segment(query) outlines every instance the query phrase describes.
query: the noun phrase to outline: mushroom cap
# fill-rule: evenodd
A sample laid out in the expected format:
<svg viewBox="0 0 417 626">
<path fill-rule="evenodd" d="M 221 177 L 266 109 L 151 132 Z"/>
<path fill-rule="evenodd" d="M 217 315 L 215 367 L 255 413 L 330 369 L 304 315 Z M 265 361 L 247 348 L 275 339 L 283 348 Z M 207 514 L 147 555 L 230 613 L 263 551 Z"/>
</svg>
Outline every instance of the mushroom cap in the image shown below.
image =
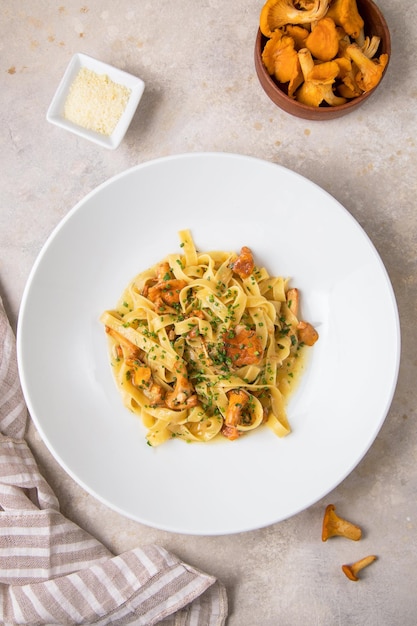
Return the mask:
<svg viewBox="0 0 417 626">
<path fill-rule="evenodd" d="M 310 23 L 318 20 L 326 14 L 329 6 L 329 0 L 314 0 L 308 4 L 309 8 L 299 9 L 295 8 L 293 0 L 267 0 L 261 11 L 260 18 L 260 29 L 263 35 L 270 38 L 275 30 L 289 24 L 297 24 Z"/>
<path fill-rule="evenodd" d="M 335 21 L 335 23 L 343 28 L 347 34 L 354 38 L 358 37 L 364 25 L 364 21 L 358 11 L 356 0 L 333 0 L 326 15 Z"/>
<path fill-rule="evenodd" d="M 348 564 L 342 565 L 342 570 L 349 579 L 353 581 L 359 581 L 358 573 L 363 569 L 375 561 L 377 557 L 374 555 L 370 555 L 359 560 L 352 564 Z"/>
<path fill-rule="evenodd" d="M 329 61 L 335 58 L 339 50 L 339 42 L 340 38 L 334 21 L 330 17 L 325 17 L 318 21 L 306 39 L 305 45 L 311 52 L 315 58 L 321 61 Z"/>
</svg>

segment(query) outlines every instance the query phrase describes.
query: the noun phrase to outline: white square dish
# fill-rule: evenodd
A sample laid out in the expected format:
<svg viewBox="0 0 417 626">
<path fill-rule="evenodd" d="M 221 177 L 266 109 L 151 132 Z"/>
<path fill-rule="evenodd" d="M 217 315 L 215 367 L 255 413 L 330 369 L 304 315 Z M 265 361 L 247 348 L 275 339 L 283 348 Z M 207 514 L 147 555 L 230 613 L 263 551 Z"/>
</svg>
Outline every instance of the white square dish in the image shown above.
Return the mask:
<svg viewBox="0 0 417 626">
<path fill-rule="evenodd" d="M 143 80 L 131 74 L 81 53 L 76 53 L 72 58 L 58 87 L 46 115 L 47 121 L 88 140 L 109 149 L 117 149 L 124 137 L 134 115 L 146 85 Z M 130 90 L 130 94 L 125 107 L 112 133 L 109 135 L 86 128 L 69 120 L 64 117 L 64 108 L 72 84 L 82 68 L 92 71 L 98 75 L 105 75 L 115 83 Z"/>
</svg>

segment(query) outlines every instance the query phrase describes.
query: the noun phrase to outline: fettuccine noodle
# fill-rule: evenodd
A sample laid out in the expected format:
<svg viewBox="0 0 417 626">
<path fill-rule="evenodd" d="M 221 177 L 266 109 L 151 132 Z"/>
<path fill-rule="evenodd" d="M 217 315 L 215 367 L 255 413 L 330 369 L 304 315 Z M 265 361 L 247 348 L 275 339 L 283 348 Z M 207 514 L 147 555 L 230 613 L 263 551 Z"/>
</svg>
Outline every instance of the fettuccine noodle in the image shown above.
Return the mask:
<svg viewBox="0 0 417 626">
<path fill-rule="evenodd" d="M 197 251 L 190 231 L 180 231 L 181 253 L 169 255 L 159 264 L 137 275 L 124 291 L 115 310 L 103 312 L 101 319 L 107 332 L 112 370 L 124 403 L 131 411 L 141 417 L 146 428 L 148 445 L 157 446 L 174 437 L 189 441 L 206 442 L 221 434 L 231 441 L 265 423 L 281 438 L 291 432 L 284 403 L 291 389 L 294 376 L 298 373 L 301 353 L 305 345 L 313 345 L 319 336 L 309 322 L 299 321 L 299 290 L 289 288 L 288 279 L 270 276 L 265 268 L 256 267 L 250 248 L 243 247 L 240 254 L 224 251 L 201 253 Z"/>
</svg>

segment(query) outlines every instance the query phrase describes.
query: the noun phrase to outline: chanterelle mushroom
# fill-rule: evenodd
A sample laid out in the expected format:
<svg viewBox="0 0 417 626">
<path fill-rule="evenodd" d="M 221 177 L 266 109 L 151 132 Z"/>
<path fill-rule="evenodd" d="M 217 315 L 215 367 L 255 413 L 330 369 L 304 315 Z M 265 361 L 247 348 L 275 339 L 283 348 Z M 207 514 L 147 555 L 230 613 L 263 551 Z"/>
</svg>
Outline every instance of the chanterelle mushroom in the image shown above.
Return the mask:
<svg viewBox="0 0 417 626">
<path fill-rule="evenodd" d="M 175 366 L 176 379 L 175 386 L 172 392 L 167 393 L 165 397 L 165 403 L 167 407 L 173 410 L 182 410 L 186 408 L 190 408 L 196 406 L 198 402 L 197 396 L 194 392 L 194 389 L 188 378 L 187 368 L 183 361 L 178 361 Z"/>
<path fill-rule="evenodd" d="M 295 49 L 294 39 L 290 36 L 284 35 L 280 30 L 276 30 L 266 44 L 262 53 L 262 59 L 269 74 L 274 76 L 281 83 L 289 83 L 288 88 L 288 94 L 291 98 L 294 93 L 303 81 L 303 76 L 297 52 Z"/>
<path fill-rule="evenodd" d="M 358 11 L 356 0 L 333 0 L 326 15 L 332 18 L 336 24 L 342 27 L 347 34 L 354 38 L 358 38 L 364 25 L 364 22 Z"/>
<path fill-rule="evenodd" d="M 350 99 L 361 95 L 363 92 L 356 83 L 355 76 L 355 69 L 353 69 L 351 59 L 345 56 L 334 58 L 334 60 L 339 65 L 339 73 L 337 77 L 338 82 L 337 93 L 341 96 Z"/>
<path fill-rule="evenodd" d="M 327 541 L 327 539 L 336 536 L 342 536 L 352 540 L 357 541 L 361 538 L 362 532 L 359 527 L 344 519 L 338 516 L 335 511 L 335 507 L 333 504 L 329 504 L 326 508 L 323 520 L 322 529 L 322 541 Z"/>
<path fill-rule="evenodd" d="M 317 342 L 319 337 L 318 333 L 314 327 L 309 322 L 303 321 L 299 321 L 297 326 L 297 330 L 299 341 L 303 343 L 308 346 L 313 346 Z"/>
<path fill-rule="evenodd" d="M 222 337 L 224 342 L 225 353 L 230 360 L 233 367 L 242 367 L 246 365 L 256 364 L 261 360 L 263 352 L 262 342 L 256 334 L 256 330 L 247 329 L 244 325 L 240 324 L 225 332 Z"/>
<path fill-rule="evenodd" d="M 338 53 L 340 36 L 334 21 L 328 17 L 324 17 L 315 24 L 307 38 L 305 47 L 309 49 L 313 56 L 320 61 L 329 61 L 335 58 Z"/>
<path fill-rule="evenodd" d="M 238 426 L 242 412 L 249 400 L 248 394 L 242 389 L 238 389 L 236 390 L 232 390 L 227 394 L 229 402 L 226 413 L 224 425 L 222 429 L 222 434 L 230 440 L 236 440 L 239 436 Z"/>
<path fill-rule="evenodd" d="M 378 50 L 380 43 L 380 37 L 376 36 L 368 37 L 368 35 L 360 45 L 361 49 L 365 56 L 371 59 L 375 56 Z"/>
<path fill-rule="evenodd" d="M 346 47 L 346 53 L 357 67 L 358 71 L 355 78 L 357 84 L 364 92 L 369 91 L 375 87 L 380 81 L 384 70 L 388 62 L 388 54 L 381 54 L 379 58 L 369 59 L 355 42 Z"/>
<path fill-rule="evenodd" d="M 358 573 L 363 569 L 375 561 L 377 557 L 374 555 L 370 555 L 363 558 L 352 564 L 348 565 L 346 564 L 342 566 L 342 570 L 349 579 L 353 581 L 359 581 Z"/>
<path fill-rule="evenodd" d="M 346 99 L 335 95 L 333 91 L 333 85 L 339 72 L 339 65 L 334 61 L 328 61 L 323 63 L 315 64 L 310 51 L 305 48 L 298 52 L 298 54 L 304 78 L 304 82 L 295 94 L 298 101 L 311 106 L 319 106 L 323 101 L 332 106 L 340 105 L 345 103 Z"/>
<path fill-rule="evenodd" d="M 234 262 L 232 266 L 233 271 L 237 274 L 242 278 L 247 278 L 251 275 L 253 271 L 255 266 L 253 256 L 251 250 L 247 246 L 243 246 L 239 255 Z"/>
<path fill-rule="evenodd" d="M 310 23 L 318 20 L 324 17 L 329 6 L 329 0 L 312 0 L 301 8 L 296 8 L 300 5 L 294 0 L 267 0 L 261 11 L 260 18 L 260 29 L 263 35 L 270 38 L 275 30 L 289 24 L 301 24 Z"/>
<path fill-rule="evenodd" d="M 292 38 L 294 42 L 294 46 L 297 51 L 301 49 L 306 47 L 306 40 L 310 33 L 310 30 L 304 26 L 298 25 L 287 24 L 283 30 L 284 33 Z"/>
</svg>

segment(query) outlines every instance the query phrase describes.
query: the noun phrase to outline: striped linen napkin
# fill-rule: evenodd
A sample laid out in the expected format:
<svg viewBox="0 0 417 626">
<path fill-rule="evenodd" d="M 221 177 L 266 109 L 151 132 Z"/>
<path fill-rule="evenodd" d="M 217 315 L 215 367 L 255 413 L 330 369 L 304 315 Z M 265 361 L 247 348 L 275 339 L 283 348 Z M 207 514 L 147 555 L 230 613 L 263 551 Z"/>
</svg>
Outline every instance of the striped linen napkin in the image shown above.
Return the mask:
<svg viewBox="0 0 417 626">
<path fill-rule="evenodd" d="M 40 473 L 35 460 L 24 438 L 27 419 L 27 412 L 18 377 L 15 340 L 0 297 L 0 623 L 6 626 L 26 625 L 33 626 L 58 625 L 123 625 L 148 626 L 161 623 L 165 626 L 224 626 L 227 616 L 227 600 L 224 586 L 218 580 L 181 561 L 174 555 L 156 544 L 134 549 L 117 556 L 113 555 L 97 540 L 61 514 L 56 496 Z"/>
</svg>

